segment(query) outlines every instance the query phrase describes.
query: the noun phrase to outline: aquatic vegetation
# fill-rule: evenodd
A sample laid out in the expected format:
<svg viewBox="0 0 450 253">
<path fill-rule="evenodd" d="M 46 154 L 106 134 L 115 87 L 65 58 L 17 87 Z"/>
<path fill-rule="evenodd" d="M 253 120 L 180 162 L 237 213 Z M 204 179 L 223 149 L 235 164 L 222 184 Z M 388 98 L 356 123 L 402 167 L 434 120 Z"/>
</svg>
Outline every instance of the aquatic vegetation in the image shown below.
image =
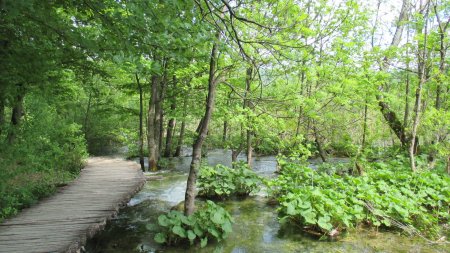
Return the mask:
<svg viewBox="0 0 450 253">
<path fill-rule="evenodd" d="M 437 238 L 441 232 L 441 224 L 449 221 L 450 215 L 450 178 L 446 175 L 427 170 L 414 173 L 405 167 L 389 167 L 378 164 L 367 170 L 363 176 L 328 174 L 298 164 L 287 162 L 283 167 L 279 177 L 269 182 L 270 194 L 279 201 L 278 212 L 282 222 L 289 221 L 301 225 L 306 229 L 329 235 L 334 234 L 338 231 L 364 224 L 376 227 L 383 227 L 403 230 L 411 234 L 419 234 L 431 238 Z"/>
<path fill-rule="evenodd" d="M 157 243 L 170 245 L 174 245 L 184 243 L 188 241 L 191 245 L 197 242 L 200 242 L 201 247 L 207 246 L 208 240 L 215 240 L 220 241 L 226 238 L 228 234 L 232 232 L 232 224 L 233 220 L 230 214 L 224 209 L 213 202 L 208 200 L 205 205 L 201 207 L 190 216 L 186 216 L 181 212 L 173 210 L 166 214 L 160 215 L 158 218 L 158 223 L 161 231 L 155 235 L 154 239 Z"/>
<path fill-rule="evenodd" d="M 202 166 L 200 169 L 198 181 L 198 195 L 209 198 L 220 198 L 220 199 L 229 197 L 233 195 L 242 196 L 247 196 L 251 193 L 259 190 L 262 179 L 244 163 L 235 163 L 233 169 L 220 164 L 214 167 L 206 166 Z"/>
</svg>

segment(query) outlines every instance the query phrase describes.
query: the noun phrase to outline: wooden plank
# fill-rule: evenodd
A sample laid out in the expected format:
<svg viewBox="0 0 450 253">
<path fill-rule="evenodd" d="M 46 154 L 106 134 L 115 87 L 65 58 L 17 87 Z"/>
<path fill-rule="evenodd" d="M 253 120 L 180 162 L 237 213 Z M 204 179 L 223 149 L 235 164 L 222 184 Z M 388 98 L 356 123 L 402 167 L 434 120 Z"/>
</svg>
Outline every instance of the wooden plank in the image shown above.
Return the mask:
<svg viewBox="0 0 450 253">
<path fill-rule="evenodd" d="M 77 252 L 87 239 L 92 236 L 105 225 L 107 220 L 114 216 L 118 210 L 122 206 L 143 186 L 145 179 L 139 167 L 136 163 L 119 159 L 101 157 L 89 158 L 87 167 L 83 169 L 78 179 L 63 188 L 56 194 L 23 211 L 19 215 L 0 224 L 0 253 L 13 252 L 21 253 L 32 252 Z"/>
</svg>

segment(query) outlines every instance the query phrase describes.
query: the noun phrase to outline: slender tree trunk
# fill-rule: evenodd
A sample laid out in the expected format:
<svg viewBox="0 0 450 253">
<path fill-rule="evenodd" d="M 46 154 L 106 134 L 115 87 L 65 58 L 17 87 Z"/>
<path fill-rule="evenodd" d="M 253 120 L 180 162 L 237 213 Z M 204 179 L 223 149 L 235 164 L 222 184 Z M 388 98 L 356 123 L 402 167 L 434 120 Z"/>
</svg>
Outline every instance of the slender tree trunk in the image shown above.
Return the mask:
<svg viewBox="0 0 450 253">
<path fill-rule="evenodd" d="M 296 126 L 295 137 L 298 137 L 300 133 L 301 121 L 302 111 L 302 107 L 300 107 L 298 111 L 297 122 Z M 297 144 L 296 142 L 295 144 Z"/>
<path fill-rule="evenodd" d="M 172 155 L 172 145 L 173 135 L 175 127 L 176 121 L 175 117 L 173 117 L 169 119 L 169 120 L 167 128 L 166 141 L 164 157 L 171 157 Z M 175 96 L 172 101 L 170 109 L 172 113 L 176 110 L 176 101 Z M 174 92 L 176 89 L 176 78 L 174 75 L 173 80 L 173 86 Z"/>
<path fill-rule="evenodd" d="M 247 164 L 250 169 L 252 166 L 252 161 L 253 151 L 252 142 L 253 136 L 252 131 L 248 130 L 247 131 L 247 149 L 246 147 L 247 155 Z"/>
<path fill-rule="evenodd" d="M 367 128 L 367 119 L 368 107 L 368 103 L 367 94 L 366 96 L 364 108 L 364 114 L 363 131 L 362 142 L 361 147 L 362 145 L 362 150 L 363 152 L 366 146 L 366 142 Z"/>
<path fill-rule="evenodd" d="M 225 143 L 227 139 L 228 123 L 228 121 L 226 120 L 224 120 L 223 125 L 223 129 L 222 142 Z"/>
<path fill-rule="evenodd" d="M 409 55 L 409 48 L 408 46 L 406 53 L 407 58 L 406 71 L 406 78 L 405 97 L 405 101 L 404 118 L 403 122 L 404 128 L 407 128 L 409 119 L 410 109 L 409 101 L 410 85 L 410 73 L 409 75 L 410 62 L 408 57 Z M 407 32 L 407 43 L 409 43 L 409 29 Z"/>
<path fill-rule="evenodd" d="M 223 132 L 222 139 L 224 145 L 227 140 L 228 128 L 228 121 L 226 118 L 223 123 Z M 227 99 L 226 106 L 229 107 L 230 105 L 231 96 L 233 92 L 234 91 L 230 91 L 230 92 L 227 97 Z"/>
<path fill-rule="evenodd" d="M 418 141 L 417 134 L 417 129 L 419 124 L 419 120 L 421 109 L 422 88 L 426 81 L 426 75 L 425 71 L 426 67 L 427 47 L 428 29 L 428 20 L 427 22 L 428 15 L 428 11 L 429 7 L 427 7 L 426 13 L 424 19 L 425 20 L 424 35 L 423 45 L 418 45 L 419 50 L 418 55 L 418 64 L 419 82 L 418 86 L 416 90 L 416 98 L 414 108 L 414 114 L 415 112 L 414 119 L 412 129 L 412 134 L 411 143 L 409 151 L 411 168 L 414 173 L 416 170 L 415 158 L 414 156 L 417 150 Z"/>
<path fill-rule="evenodd" d="M 438 23 L 440 43 L 439 53 L 440 57 L 439 68 L 439 74 L 440 74 L 437 79 L 436 96 L 435 104 L 435 108 L 439 110 L 441 106 L 441 96 L 440 98 L 442 87 L 441 88 L 442 83 L 442 79 L 441 75 L 445 75 L 445 66 L 446 48 L 445 41 L 446 31 L 448 27 L 450 20 L 450 19 L 446 21 L 448 22 L 442 23 L 436 4 L 435 6 L 434 4 L 434 8 Z"/>
<path fill-rule="evenodd" d="M 217 62 L 218 48 L 218 42 L 220 35 L 219 31 L 216 34 L 216 40 L 215 40 L 211 51 L 210 62 L 209 76 L 208 85 L 208 93 L 206 103 L 206 109 L 203 118 L 199 133 L 193 145 L 192 159 L 188 178 L 185 196 L 184 211 L 185 215 L 190 215 L 194 212 L 195 208 L 196 186 L 196 182 L 198 171 L 201 161 L 202 146 L 205 139 L 207 135 L 209 123 L 211 119 L 215 101 L 216 86 L 217 82 L 215 75 Z"/>
<path fill-rule="evenodd" d="M 405 98 L 405 103 L 404 120 L 404 127 L 406 128 L 408 125 L 410 110 L 409 101 L 410 83 L 409 73 L 407 73 L 406 81 Z"/>
<path fill-rule="evenodd" d="M 139 158 L 140 164 L 142 171 L 145 171 L 144 156 L 143 146 L 144 142 L 143 138 L 143 89 L 141 84 L 137 73 L 135 74 L 137 85 L 138 85 L 139 95 L 139 143 L 138 141 L 139 147 Z"/>
<path fill-rule="evenodd" d="M 157 156 L 158 154 L 158 160 L 159 160 L 162 154 L 163 141 L 164 137 L 164 112 L 162 108 L 159 111 L 159 119 L 157 116 L 158 124 L 159 122 L 157 131 L 158 135 L 158 151 Z"/>
<path fill-rule="evenodd" d="M 449 176 L 450 174 L 450 154 L 447 158 L 447 172 Z"/>
<path fill-rule="evenodd" d="M 167 130 L 166 143 L 164 157 L 172 157 L 172 146 L 174 131 L 176 123 L 176 119 L 175 118 L 171 118 L 168 123 Z M 175 109 L 172 105 L 170 110 L 174 110 Z"/>
<path fill-rule="evenodd" d="M 306 77 L 305 68 L 306 64 L 306 60 L 303 60 L 302 63 L 302 67 L 300 79 L 300 95 L 303 96 L 305 83 Z M 300 105 L 298 112 L 297 122 L 295 136 L 298 137 L 300 133 L 301 122 L 303 111 L 302 105 L 301 107 Z M 293 144 L 297 145 L 297 142 Z M 296 137 L 296 141 L 297 141 L 297 139 Z"/>
<path fill-rule="evenodd" d="M 319 140 L 319 137 L 316 126 L 315 127 L 315 122 L 313 128 L 314 133 L 315 141 L 317 148 L 319 152 L 319 154 L 323 162 L 326 162 L 326 155 Z"/>
<path fill-rule="evenodd" d="M 232 150 L 232 162 L 233 166 L 235 162 L 236 164 L 238 156 L 241 151 L 240 149 L 234 150 L 232 148 L 231 152 Z"/>
<path fill-rule="evenodd" d="M 183 106 L 183 116 L 181 125 L 180 130 L 178 141 L 174 157 L 178 157 L 181 155 L 181 151 L 183 143 L 184 136 L 185 130 L 186 119 L 187 109 L 187 96 L 184 97 Z"/>
<path fill-rule="evenodd" d="M 250 169 L 252 166 L 252 156 L 253 152 L 252 143 L 252 130 L 253 126 L 251 126 L 251 117 L 249 114 L 247 117 L 246 144 L 246 146 L 247 164 Z M 244 108 L 247 108 L 246 107 L 250 110 L 252 110 L 252 106 L 249 98 L 251 90 L 251 84 L 253 72 L 253 66 L 251 66 L 247 68 L 246 75 L 246 90 L 244 100 Z"/>
<path fill-rule="evenodd" d="M 157 144 L 157 134 L 155 116 L 156 118 L 156 107 L 158 92 L 158 83 L 159 81 L 157 76 L 153 75 L 151 79 L 151 94 L 149 102 L 148 110 L 147 127 L 148 135 L 147 133 L 148 155 L 148 166 L 149 170 L 153 171 L 157 171 L 157 166 L 158 158 L 157 153 L 158 149 Z"/>
<path fill-rule="evenodd" d="M 232 148 L 231 150 L 232 160 L 232 164 L 233 168 L 235 164 L 238 160 L 238 157 L 240 153 L 241 153 L 244 148 L 244 134 L 245 136 L 244 127 L 242 123 L 241 122 L 240 131 L 240 137 L 239 146 L 235 149 Z"/>
<path fill-rule="evenodd" d="M 167 60 L 164 60 L 164 72 L 162 81 L 159 87 L 156 106 L 156 114 L 155 121 L 156 127 L 157 149 L 157 153 L 158 161 L 161 156 L 164 132 L 164 116 L 163 103 L 165 96 L 166 89 L 168 80 L 167 79 L 167 72 L 168 64 Z"/>
<path fill-rule="evenodd" d="M 15 98 L 14 104 L 11 117 L 11 124 L 10 131 L 9 131 L 7 139 L 8 139 L 8 144 L 12 145 L 14 142 L 16 138 L 16 134 L 20 125 L 22 117 L 24 113 L 23 106 L 24 95 L 22 89 L 19 89 L 18 93 Z"/>
</svg>

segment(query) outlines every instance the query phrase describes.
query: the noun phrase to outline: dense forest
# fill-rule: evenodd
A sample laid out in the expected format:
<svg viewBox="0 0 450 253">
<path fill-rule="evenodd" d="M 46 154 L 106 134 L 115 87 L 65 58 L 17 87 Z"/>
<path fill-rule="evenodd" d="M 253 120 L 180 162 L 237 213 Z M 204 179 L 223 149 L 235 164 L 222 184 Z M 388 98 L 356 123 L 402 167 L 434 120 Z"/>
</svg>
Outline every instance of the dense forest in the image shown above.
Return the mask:
<svg viewBox="0 0 450 253">
<path fill-rule="evenodd" d="M 139 157 L 142 170 L 156 171 L 164 168 L 167 158 L 181 156 L 185 147 L 193 147 L 183 213 L 168 213 L 159 224 L 169 230 L 156 236 L 155 241 L 171 244 L 185 240 L 207 244 L 207 238 L 223 239 L 230 230 L 229 214 L 214 202 L 207 201 L 199 212 L 194 205 L 199 185 L 199 195 L 222 198 L 229 194 L 248 195 L 259 181 L 251 173 L 253 156 L 276 155 L 278 160 L 278 178 L 264 182 L 282 220 L 291 220 L 318 234 L 331 236 L 358 224 L 408 230 L 434 241 L 442 237 L 450 216 L 450 109 L 449 48 L 450 0 L 363 1 L 301 0 L 160 0 L 156 1 L 136 0 L 29 1 L 0 0 L 0 220 L 11 216 L 75 178 L 85 164 L 86 157 L 124 152 L 126 157 Z M 230 149 L 233 163 L 245 156 L 244 162 L 235 163 L 234 169 L 202 165 L 201 159 L 213 148 Z M 332 157 L 349 157 L 349 163 L 337 166 L 327 163 Z M 316 157 L 324 162 L 317 170 L 305 165 L 309 158 Z M 229 178 L 231 183 L 218 186 L 212 182 Z M 189 229 L 200 222 L 210 227 Z M 211 225 L 205 217 L 215 211 Z M 207 231 L 215 224 L 220 227 L 205 234 L 200 229 Z M 169 222 L 180 218 L 184 225 Z"/>
</svg>

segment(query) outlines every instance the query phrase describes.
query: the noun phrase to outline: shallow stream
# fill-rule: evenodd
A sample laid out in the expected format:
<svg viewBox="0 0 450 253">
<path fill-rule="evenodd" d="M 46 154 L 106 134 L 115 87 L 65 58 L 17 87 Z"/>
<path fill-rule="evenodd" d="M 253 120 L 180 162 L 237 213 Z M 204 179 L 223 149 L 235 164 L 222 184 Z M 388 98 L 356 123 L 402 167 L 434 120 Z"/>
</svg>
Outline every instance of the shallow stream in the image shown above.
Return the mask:
<svg viewBox="0 0 450 253">
<path fill-rule="evenodd" d="M 190 248 L 182 247 L 163 247 L 153 241 L 158 216 L 183 200 L 191 157 L 172 158 L 167 165 L 167 169 L 146 175 L 152 179 L 147 182 L 143 189 L 130 200 L 127 207 L 120 211 L 119 215 L 108 223 L 105 230 L 87 242 L 86 251 L 90 253 L 149 252 L 204 252 L 245 253 L 274 252 L 286 253 L 291 252 L 450 252 L 448 245 L 431 245 L 417 238 L 412 238 L 392 232 L 382 232 L 361 230 L 350 232 L 339 240 L 335 241 L 319 241 L 317 237 L 311 237 L 295 227 L 281 227 L 277 220 L 276 207 L 267 204 L 267 198 L 261 193 L 243 200 L 228 200 L 220 203 L 232 214 L 234 220 L 233 231 L 226 240 L 216 243 L 210 243 L 202 250 L 198 245 Z M 273 176 L 276 166 L 275 157 L 271 156 L 255 157 L 253 168 L 258 174 L 267 177 Z M 223 150 L 213 150 L 208 153 L 207 161 L 211 165 L 219 164 L 231 165 L 231 153 Z M 349 160 L 335 158 L 333 162 L 345 162 Z M 311 163 L 314 167 L 318 161 L 311 159 Z"/>
</svg>

